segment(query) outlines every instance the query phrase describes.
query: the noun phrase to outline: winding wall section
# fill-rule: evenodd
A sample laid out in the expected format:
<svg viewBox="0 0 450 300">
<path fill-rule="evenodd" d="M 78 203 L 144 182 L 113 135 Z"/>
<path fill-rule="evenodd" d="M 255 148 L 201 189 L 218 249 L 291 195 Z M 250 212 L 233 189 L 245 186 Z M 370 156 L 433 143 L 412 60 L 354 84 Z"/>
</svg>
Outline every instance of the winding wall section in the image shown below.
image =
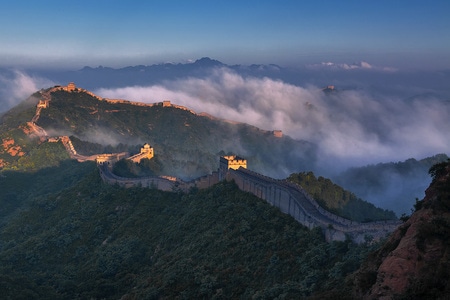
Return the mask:
<svg viewBox="0 0 450 300">
<path fill-rule="evenodd" d="M 371 239 L 377 240 L 386 236 L 397 228 L 402 222 L 392 220 L 363 223 L 352 221 L 338 216 L 324 209 L 302 188 L 298 185 L 284 180 L 277 180 L 243 168 L 237 170 L 229 169 L 226 174 L 222 174 L 226 180 L 233 180 L 241 190 L 251 193 L 278 208 L 283 212 L 290 215 L 301 224 L 311 229 L 319 226 L 323 231 L 327 241 L 342 241 L 348 238 L 357 243 L 361 243 Z M 191 187 L 206 188 L 211 186 L 219 181 L 219 176 L 217 172 L 190 182 L 185 182 L 174 177 L 154 176 L 139 178 L 128 178 L 120 177 L 112 173 L 108 164 L 100 164 L 99 168 L 102 179 L 109 184 L 117 184 L 123 187 L 143 187 L 154 188 L 165 191 L 188 191 Z"/>
<path fill-rule="evenodd" d="M 299 185 L 291 183 L 285 180 L 277 180 L 259 174 L 243 168 L 236 170 L 229 169 L 226 175 L 227 180 L 234 180 L 241 190 L 252 193 L 258 197 L 265 200 L 272 205 L 279 208 L 282 212 L 290 215 L 303 225 L 309 228 L 319 227 L 323 230 L 328 241 L 339 240 L 341 241 L 349 238 L 358 243 L 364 242 L 369 238 L 378 239 L 384 237 L 396 229 L 400 223 L 399 221 L 382 221 L 363 223 L 352 221 L 338 216 L 324 209 L 303 189 Z"/>
<path fill-rule="evenodd" d="M 127 178 L 118 176 L 111 172 L 111 170 L 108 164 L 98 164 L 99 168 L 101 177 L 103 181 L 109 184 L 118 184 L 118 185 L 126 188 L 133 187 L 139 187 L 154 188 L 165 191 L 176 191 L 182 188 L 183 184 L 181 181 L 171 177 L 155 176 L 144 177 L 136 178 Z"/>
<path fill-rule="evenodd" d="M 383 237 L 395 230 L 400 225 L 400 221 L 383 221 L 364 223 L 354 222 L 336 215 L 324 209 L 303 189 L 298 185 L 289 182 L 285 180 L 276 180 L 251 171 L 242 167 L 236 170 L 232 169 L 220 169 L 212 174 L 197 179 L 190 182 L 185 182 L 174 177 L 162 176 L 155 176 L 140 178 L 126 178 L 115 175 L 111 171 L 109 162 L 99 162 L 98 155 L 84 156 L 77 153 L 69 137 L 59 137 L 71 157 L 80 161 L 97 160 L 102 180 L 109 184 L 117 184 L 124 187 L 143 187 L 154 188 L 165 191 L 188 191 L 191 187 L 206 188 L 218 183 L 220 179 L 234 180 L 240 189 L 253 194 L 278 208 L 284 213 L 289 214 L 300 223 L 309 228 L 320 227 L 325 234 L 327 241 L 342 240 L 349 238 L 358 243 L 364 242 L 369 237 L 376 239 Z M 36 125 L 42 109 L 39 104 L 35 116 L 29 124 L 31 129 L 42 139 L 47 139 L 47 134 L 44 129 Z M 46 106 L 50 98 L 50 93 L 56 89 L 68 89 L 68 87 L 59 87 L 43 93 L 43 101 L 47 101 Z M 101 99 L 112 102 L 122 102 L 122 100 Z M 117 160 L 125 154 L 116 152 Z M 168 106 L 171 103 L 167 101 L 164 105 Z"/>
</svg>

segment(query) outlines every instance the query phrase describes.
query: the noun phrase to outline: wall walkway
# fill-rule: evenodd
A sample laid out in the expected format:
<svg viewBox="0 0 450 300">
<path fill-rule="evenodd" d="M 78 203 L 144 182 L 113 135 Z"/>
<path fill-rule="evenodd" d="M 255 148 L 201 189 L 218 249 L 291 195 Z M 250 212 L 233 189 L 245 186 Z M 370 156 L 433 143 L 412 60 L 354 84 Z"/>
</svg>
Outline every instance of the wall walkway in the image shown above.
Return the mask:
<svg viewBox="0 0 450 300">
<path fill-rule="evenodd" d="M 285 180 L 278 180 L 258 174 L 247 169 L 241 168 L 237 170 L 229 169 L 226 176 L 227 180 L 234 180 L 241 190 L 251 193 L 280 209 L 282 212 L 290 215 L 300 223 L 309 228 L 320 227 L 324 231 L 327 241 L 332 241 L 337 240 L 342 241 L 348 238 L 359 244 L 369 239 L 379 239 L 394 231 L 401 223 L 400 221 L 382 221 L 363 223 L 352 221 L 338 216 L 324 209 L 302 188 L 298 185 L 289 182 Z"/>
<path fill-rule="evenodd" d="M 324 209 L 300 186 L 284 180 L 277 180 L 240 167 L 237 171 L 230 168 L 224 176 L 228 180 L 233 180 L 241 190 L 251 193 L 278 208 L 283 212 L 290 215 L 301 224 L 311 229 L 319 226 L 324 233 L 327 241 L 343 241 L 349 238 L 356 243 L 361 243 L 372 239 L 377 240 L 386 236 L 397 228 L 402 222 L 394 220 L 363 223 L 352 221 L 338 216 Z M 117 184 L 123 187 L 143 187 L 154 188 L 165 191 L 178 191 L 187 192 L 191 188 L 207 188 L 219 182 L 219 176 L 218 172 L 200 178 L 189 182 L 185 182 L 174 177 L 154 176 L 139 178 L 128 178 L 120 177 L 112 173 L 108 164 L 100 164 L 99 169 L 103 181 L 109 184 Z"/>
<path fill-rule="evenodd" d="M 153 188 L 165 191 L 176 191 L 182 188 L 183 183 L 175 178 L 169 177 L 155 176 L 135 178 L 127 178 L 118 176 L 112 173 L 109 165 L 105 163 L 106 164 L 98 164 L 99 168 L 101 177 L 103 181 L 109 184 L 118 184 L 118 185 L 126 188 L 133 187 L 140 187 Z"/>
</svg>

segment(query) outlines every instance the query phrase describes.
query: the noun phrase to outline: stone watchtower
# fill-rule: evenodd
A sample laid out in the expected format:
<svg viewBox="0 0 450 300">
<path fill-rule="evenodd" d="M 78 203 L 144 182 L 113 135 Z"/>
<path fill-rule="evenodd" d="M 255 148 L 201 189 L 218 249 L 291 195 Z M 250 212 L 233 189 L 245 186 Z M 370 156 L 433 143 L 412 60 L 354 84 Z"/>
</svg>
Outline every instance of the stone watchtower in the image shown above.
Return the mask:
<svg viewBox="0 0 450 300">
<path fill-rule="evenodd" d="M 145 143 L 138 154 L 135 155 L 128 158 L 128 159 L 133 161 L 134 162 L 139 163 L 143 158 L 152 159 L 154 156 L 154 149 L 147 143 Z"/>
<path fill-rule="evenodd" d="M 279 138 L 283 137 L 283 133 L 282 130 L 273 130 L 273 136 Z"/>
<path fill-rule="evenodd" d="M 70 82 L 67 86 L 66 88 L 68 92 L 71 92 L 75 90 L 76 88 L 75 84 L 74 82 Z"/>
<path fill-rule="evenodd" d="M 240 168 L 240 167 L 247 168 L 247 160 L 235 155 L 230 155 L 232 156 L 222 156 L 220 157 L 219 170 L 219 181 L 224 180 L 229 169 L 233 169 L 236 170 Z"/>
<path fill-rule="evenodd" d="M 48 108 L 49 106 L 49 100 L 39 100 L 39 102 L 37 106 L 39 108 Z"/>
<path fill-rule="evenodd" d="M 140 152 L 144 157 L 150 159 L 154 157 L 154 151 L 152 147 L 147 143 L 145 143 L 141 149 Z"/>
</svg>

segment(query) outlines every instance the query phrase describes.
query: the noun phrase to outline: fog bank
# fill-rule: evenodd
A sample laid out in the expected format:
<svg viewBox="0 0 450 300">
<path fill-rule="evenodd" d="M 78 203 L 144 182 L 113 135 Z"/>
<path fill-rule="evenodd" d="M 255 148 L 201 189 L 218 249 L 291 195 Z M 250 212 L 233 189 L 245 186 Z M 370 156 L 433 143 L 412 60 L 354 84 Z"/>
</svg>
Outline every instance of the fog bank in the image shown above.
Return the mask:
<svg viewBox="0 0 450 300">
<path fill-rule="evenodd" d="M 424 157 L 447 152 L 450 147 L 449 131 L 450 127 L 450 105 L 448 101 L 430 94 L 413 96 L 406 91 L 404 96 L 388 96 L 362 90 L 339 90 L 329 93 L 322 92 L 322 87 L 312 86 L 298 86 L 267 78 L 244 77 L 226 68 L 214 69 L 209 77 L 201 78 L 187 78 L 149 86 L 133 86 L 122 88 L 99 89 L 94 92 L 107 98 L 119 98 L 151 103 L 170 99 L 173 103 L 186 106 L 197 112 L 206 112 L 217 117 L 250 124 L 266 130 L 282 130 L 286 134 L 296 139 L 306 140 L 318 144 L 320 161 L 318 167 L 321 172 L 331 174 L 353 166 L 361 166 L 373 163 L 404 160 L 413 157 Z"/>
<path fill-rule="evenodd" d="M 34 93 L 42 88 L 47 88 L 51 86 L 55 85 L 51 80 L 37 76 L 30 75 L 25 72 L 17 70 L 0 70 L 0 113 L 4 112 L 18 104 L 27 98 Z"/>
</svg>

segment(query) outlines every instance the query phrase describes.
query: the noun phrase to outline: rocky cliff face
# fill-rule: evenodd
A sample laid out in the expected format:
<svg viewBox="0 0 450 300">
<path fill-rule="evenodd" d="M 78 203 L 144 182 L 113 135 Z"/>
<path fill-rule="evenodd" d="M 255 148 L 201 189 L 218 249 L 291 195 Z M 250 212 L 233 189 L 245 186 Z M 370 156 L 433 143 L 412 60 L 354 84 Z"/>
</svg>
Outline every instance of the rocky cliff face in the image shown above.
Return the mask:
<svg viewBox="0 0 450 300">
<path fill-rule="evenodd" d="M 408 220 L 393 233 L 382 248 L 370 256 L 353 278 L 353 297 L 359 299 L 448 299 L 450 292 L 449 279 L 450 275 L 450 161 L 439 164 L 430 169 L 430 173 L 433 177 L 433 182 L 427 190 L 425 198 L 416 204 L 416 210 Z"/>
</svg>

